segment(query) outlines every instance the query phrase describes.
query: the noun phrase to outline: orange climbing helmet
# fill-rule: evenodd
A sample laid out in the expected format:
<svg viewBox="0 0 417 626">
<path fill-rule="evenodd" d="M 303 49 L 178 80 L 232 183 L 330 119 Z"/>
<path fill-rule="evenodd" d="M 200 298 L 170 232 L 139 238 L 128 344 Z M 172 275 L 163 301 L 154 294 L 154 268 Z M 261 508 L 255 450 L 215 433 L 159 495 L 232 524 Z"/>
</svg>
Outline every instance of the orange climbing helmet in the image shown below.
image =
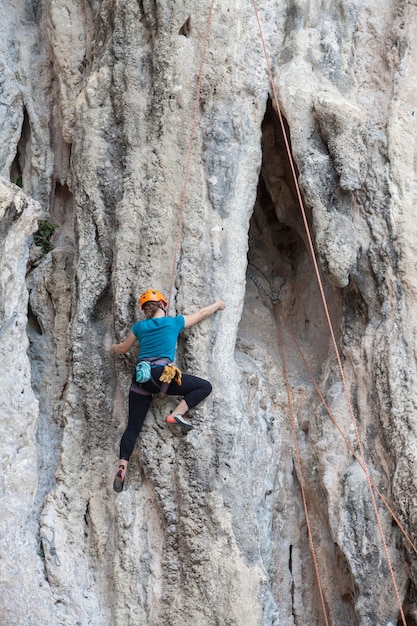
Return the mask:
<svg viewBox="0 0 417 626">
<path fill-rule="evenodd" d="M 148 289 L 148 290 L 141 294 L 139 300 L 141 310 L 146 302 L 157 302 L 162 301 L 166 306 L 168 303 L 164 295 L 160 292 L 156 290 L 152 289 Z"/>
</svg>

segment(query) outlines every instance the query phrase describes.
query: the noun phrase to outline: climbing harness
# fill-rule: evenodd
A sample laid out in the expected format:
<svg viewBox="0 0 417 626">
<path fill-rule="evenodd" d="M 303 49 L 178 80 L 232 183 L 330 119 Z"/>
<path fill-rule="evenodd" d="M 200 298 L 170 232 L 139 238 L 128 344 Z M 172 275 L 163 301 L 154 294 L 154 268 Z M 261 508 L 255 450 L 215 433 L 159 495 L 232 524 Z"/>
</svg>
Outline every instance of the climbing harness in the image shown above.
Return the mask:
<svg viewBox="0 0 417 626">
<path fill-rule="evenodd" d="M 140 386 L 140 384 L 136 384 L 132 382 L 130 389 L 130 391 L 138 395 L 148 396 L 152 396 L 155 395 L 151 392 L 147 391 Z"/>
<path fill-rule="evenodd" d="M 143 359 L 138 362 L 135 369 L 135 378 L 137 383 L 144 383 L 150 380 L 155 384 L 157 384 L 152 375 L 152 366 L 164 365 L 164 369 L 159 379 L 162 383 L 170 383 L 173 381 L 180 385 L 182 384 L 182 374 L 179 368 L 177 367 L 167 359 L 154 358 L 156 359 Z"/>
<path fill-rule="evenodd" d="M 155 358 L 141 358 L 138 362 L 135 369 L 135 377 L 137 383 L 142 383 L 147 382 L 150 380 L 156 384 L 157 384 L 152 375 L 152 367 L 161 365 L 165 366 L 171 362 L 168 358 L 158 357 Z"/>
<path fill-rule="evenodd" d="M 158 357 L 156 358 L 142 358 L 137 364 L 135 370 L 135 376 L 136 384 L 132 382 L 131 389 L 134 393 L 147 396 L 154 395 L 154 392 L 148 391 L 142 388 L 141 384 L 150 381 L 157 387 L 159 388 L 159 393 L 165 394 L 172 379 L 168 381 L 166 380 L 161 380 L 167 366 L 171 366 L 177 370 L 181 374 L 180 370 L 173 365 L 168 358 L 162 357 Z M 163 373 L 159 379 L 163 384 L 159 385 L 158 383 L 152 375 L 152 368 L 158 366 L 164 366 Z"/>
<path fill-rule="evenodd" d="M 136 384 L 132 382 L 130 389 L 132 392 L 138 395 L 148 396 L 152 396 L 155 395 L 155 392 L 148 391 L 142 388 L 140 384 Z M 161 385 L 156 385 L 160 388 L 159 389 L 158 393 L 165 394 L 167 392 L 169 385 L 168 383 L 164 383 Z"/>
</svg>

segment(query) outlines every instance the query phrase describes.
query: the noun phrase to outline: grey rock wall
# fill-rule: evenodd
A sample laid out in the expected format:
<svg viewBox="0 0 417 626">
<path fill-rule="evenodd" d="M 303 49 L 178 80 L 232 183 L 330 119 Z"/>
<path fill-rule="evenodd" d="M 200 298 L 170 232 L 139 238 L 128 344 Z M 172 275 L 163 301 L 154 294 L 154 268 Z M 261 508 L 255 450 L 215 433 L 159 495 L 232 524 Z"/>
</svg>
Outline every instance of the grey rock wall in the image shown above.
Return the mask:
<svg viewBox="0 0 417 626">
<path fill-rule="evenodd" d="M 376 516 L 356 437 L 357 430 L 370 476 L 414 542 L 416 491 L 413 482 L 416 453 L 415 261 L 416 43 L 416 7 L 399 0 L 387 2 L 214 2 L 207 45 L 210 4 L 169 1 L 21 0 L 1 5 L 0 104 L 0 216 L 0 347 L 4 374 L 1 381 L 1 614 L 8 625 L 168 625 L 305 626 L 326 624 L 309 539 L 313 540 L 328 624 L 364 626 L 417 623 L 415 554 L 378 496 Z M 172 399 L 155 398 L 130 464 L 126 490 L 117 496 L 112 489 L 120 437 L 126 425 L 127 397 L 135 353 L 112 359 L 107 352 L 111 342 L 122 340 L 138 316 L 137 297 L 151 285 L 171 294 L 171 312 L 190 312 L 221 296 L 227 309 L 184 333 L 176 356 L 180 367 L 212 380 L 213 394 L 191 413 L 195 429 L 186 436 L 171 432 L 163 421 Z M 353 410 L 353 420 L 333 347 L 266 66 L 256 8 L 282 113 Z M 57 224 L 49 253 L 32 245 L 39 218 Z M 333 417 L 357 456 L 353 455 L 316 392 L 302 354 Z M 189 153 L 201 59 L 206 48 L 192 146 Z M 284 372 L 288 373 L 296 439 L 292 427 Z"/>
</svg>

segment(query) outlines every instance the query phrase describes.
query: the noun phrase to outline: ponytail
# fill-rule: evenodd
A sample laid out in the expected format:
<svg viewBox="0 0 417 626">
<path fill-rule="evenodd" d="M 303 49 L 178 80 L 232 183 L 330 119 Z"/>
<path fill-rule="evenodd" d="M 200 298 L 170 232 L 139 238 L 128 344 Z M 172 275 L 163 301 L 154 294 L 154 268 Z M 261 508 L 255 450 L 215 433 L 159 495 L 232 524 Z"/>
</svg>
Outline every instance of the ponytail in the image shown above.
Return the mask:
<svg viewBox="0 0 417 626">
<path fill-rule="evenodd" d="M 143 306 L 143 311 L 146 318 L 149 319 L 153 318 L 156 313 L 160 307 L 158 302 L 151 301 L 147 301 Z"/>
</svg>

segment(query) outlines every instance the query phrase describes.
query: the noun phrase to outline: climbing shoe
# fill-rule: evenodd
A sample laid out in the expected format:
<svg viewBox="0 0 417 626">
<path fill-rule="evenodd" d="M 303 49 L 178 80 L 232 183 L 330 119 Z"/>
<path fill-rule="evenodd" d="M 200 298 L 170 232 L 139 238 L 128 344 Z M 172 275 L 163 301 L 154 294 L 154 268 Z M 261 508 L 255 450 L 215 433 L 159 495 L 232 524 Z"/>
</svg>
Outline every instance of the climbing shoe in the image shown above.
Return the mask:
<svg viewBox="0 0 417 626">
<path fill-rule="evenodd" d="M 186 430 L 189 431 L 193 429 L 193 428 L 192 424 L 185 420 L 183 416 L 182 415 L 178 415 L 174 416 L 170 414 L 166 417 L 165 422 L 170 425 L 175 425 L 180 426 Z"/>
<path fill-rule="evenodd" d="M 126 469 L 124 466 L 120 465 L 117 472 L 113 483 L 113 487 L 115 491 L 119 493 L 123 491 L 125 479 Z"/>
</svg>

